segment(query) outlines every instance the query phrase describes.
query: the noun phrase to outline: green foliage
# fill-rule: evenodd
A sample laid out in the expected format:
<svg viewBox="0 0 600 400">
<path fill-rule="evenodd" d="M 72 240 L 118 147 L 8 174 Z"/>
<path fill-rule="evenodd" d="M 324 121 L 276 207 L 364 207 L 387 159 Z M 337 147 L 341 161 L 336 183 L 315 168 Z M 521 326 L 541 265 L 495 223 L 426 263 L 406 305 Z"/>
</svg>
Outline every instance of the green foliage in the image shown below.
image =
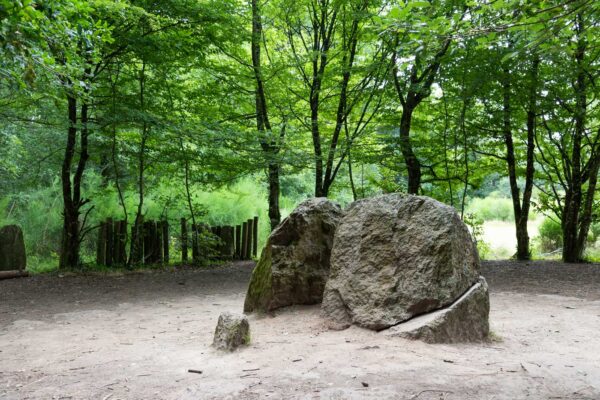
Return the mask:
<svg viewBox="0 0 600 400">
<path fill-rule="evenodd" d="M 562 231 L 561 224 L 553 218 L 546 217 L 543 221 L 539 228 L 537 240 L 539 250 L 543 253 L 547 253 L 551 252 L 560 248 L 562 244 L 562 238 L 563 234 Z"/>
<path fill-rule="evenodd" d="M 514 221 L 514 216 L 512 200 L 508 198 L 498 197 L 498 193 L 492 193 L 489 197 L 481 198 L 473 198 L 467 207 L 467 212 L 472 214 L 485 221 Z"/>
<path fill-rule="evenodd" d="M 62 222 L 62 204 L 58 185 L 56 184 L 51 187 L 33 190 L 13 196 L 8 196 L 0 199 L 0 225 L 17 224 L 23 229 L 26 248 L 28 254 L 46 258 L 55 258 L 58 251 L 58 240 L 61 234 Z"/>
<path fill-rule="evenodd" d="M 483 239 L 483 230 L 484 220 L 473 214 L 466 214 L 463 219 L 463 222 L 468 226 L 474 241 L 475 241 L 481 259 L 489 259 L 491 250 L 489 245 Z"/>
</svg>

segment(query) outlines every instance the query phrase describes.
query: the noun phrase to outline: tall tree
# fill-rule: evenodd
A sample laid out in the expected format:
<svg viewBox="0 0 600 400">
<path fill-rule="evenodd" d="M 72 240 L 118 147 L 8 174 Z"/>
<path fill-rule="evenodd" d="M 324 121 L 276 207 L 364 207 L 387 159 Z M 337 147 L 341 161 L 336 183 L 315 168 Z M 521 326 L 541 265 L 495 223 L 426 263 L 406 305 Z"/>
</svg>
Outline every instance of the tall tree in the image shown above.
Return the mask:
<svg viewBox="0 0 600 400">
<path fill-rule="evenodd" d="M 389 13 L 397 20 L 389 27 L 392 34 L 390 42 L 391 51 L 390 60 L 392 67 L 392 80 L 395 91 L 402 110 L 399 123 L 399 132 L 398 143 L 406 166 L 408 178 L 407 187 L 408 193 L 418 194 L 421 184 L 421 164 L 413 148 L 411 141 L 411 127 L 414 113 L 418 106 L 431 95 L 431 90 L 441 65 L 449 50 L 452 43 L 452 36 L 466 12 L 465 5 L 449 2 L 444 2 L 434 5 L 424 2 L 402 2 Z M 414 24 L 422 23 L 423 19 L 430 22 L 432 29 L 428 32 L 419 32 L 420 36 L 416 41 L 410 27 Z M 444 24 L 440 23 L 440 18 L 445 18 L 448 22 Z M 407 48 L 412 50 L 410 54 L 405 53 Z"/>
<path fill-rule="evenodd" d="M 262 29 L 262 18 L 259 0 L 251 0 L 252 14 L 252 38 L 251 43 L 252 63 L 255 81 L 256 114 L 257 128 L 259 133 L 261 146 L 266 155 L 268 162 L 268 190 L 269 217 L 271 229 L 273 229 L 279 224 L 281 217 L 279 206 L 280 186 L 280 167 L 278 159 L 278 154 L 281 148 L 281 144 L 285 137 L 285 123 L 281 130 L 279 135 L 274 135 L 269 118 L 267 99 L 265 92 L 265 84 L 262 73 L 261 54 L 261 44 L 263 36 Z"/>
</svg>

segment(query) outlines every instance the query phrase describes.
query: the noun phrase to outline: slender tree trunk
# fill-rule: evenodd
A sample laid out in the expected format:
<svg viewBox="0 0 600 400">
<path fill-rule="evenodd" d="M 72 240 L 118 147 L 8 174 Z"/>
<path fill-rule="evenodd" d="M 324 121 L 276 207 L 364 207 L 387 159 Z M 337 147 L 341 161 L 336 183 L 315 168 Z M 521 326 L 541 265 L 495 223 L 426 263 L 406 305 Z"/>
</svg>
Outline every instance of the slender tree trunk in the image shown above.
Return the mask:
<svg viewBox="0 0 600 400">
<path fill-rule="evenodd" d="M 421 182 L 421 163 L 414 152 L 410 138 L 410 132 L 413 112 L 424 99 L 429 97 L 431 88 L 434 82 L 440 67 L 442 59 L 448 50 L 451 43 L 451 39 L 446 39 L 442 44 L 441 48 L 435 55 L 432 62 L 426 66 L 419 77 L 418 66 L 421 62 L 417 56 L 411 70 L 410 74 L 408 90 L 405 97 L 401 84 L 399 82 L 397 62 L 397 51 L 396 47 L 391 53 L 392 71 L 394 86 L 398 97 L 402 106 L 402 114 L 399 129 L 399 142 L 401 150 L 407 170 L 408 180 L 407 190 L 409 194 L 418 194 Z M 399 46 L 397 37 L 393 47 Z"/>
<path fill-rule="evenodd" d="M 138 204 L 132 232 L 132 236 L 128 266 L 133 262 L 144 258 L 143 253 L 142 239 L 146 235 L 142 234 L 144 228 L 143 223 L 143 210 L 145 191 L 145 187 L 144 176 L 146 165 L 145 155 L 146 149 L 148 130 L 147 121 L 142 122 L 140 144 L 138 158 Z M 140 107 L 143 112 L 145 109 L 145 72 L 146 64 L 143 60 L 139 78 L 140 100 Z"/>
<path fill-rule="evenodd" d="M 323 179 L 323 196 L 327 197 L 336 176 L 337 169 L 334 169 L 334 164 L 339 138 L 343 127 L 347 125 L 347 120 L 349 112 L 348 107 L 348 88 L 353 68 L 358 42 L 359 25 L 361 16 L 368 6 L 368 1 L 364 1 L 354 10 L 352 10 L 353 16 L 351 26 L 347 41 L 345 37 L 345 23 L 344 26 L 343 56 L 342 63 L 343 68 L 341 85 L 336 116 L 335 126 L 330 143 L 327 158 L 324 178 Z M 349 152 L 351 143 L 347 140 L 347 149 Z"/>
<path fill-rule="evenodd" d="M 517 259 L 522 260 L 529 260 L 531 256 L 530 247 L 530 241 L 528 233 L 528 222 L 531 203 L 531 198 L 533 190 L 535 166 L 534 161 L 535 137 L 537 106 L 538 72 L 539 68 L 539 57 L 536 53 L 533 57 L 530 75 L 530 86 L 529 101 L 527 113 L 527 141 L 526 162 L 525 183 L 519 217 L 515 213 L 515 218 L 517 238 Z"/>
<path fill-rule="evenodd" d="M 260 43 L 262 36 L 262 26 L 260 9 L 258 5 L 258 0 L 252 0 L 252 12 L 253 18 L 251 47 L 253 67 L 256 84 L 256 107 L 257 129 L 261 135 L 267 135 L 271 136 L 273 134 L 270 123 L 268 113 L 265 93 L 261 70 L 261 50 Z M 265 137 L 261 137 L 261 146 L 268 159 L 268 183 L 269 191 L 268 195 L 269 211 L 269 217 L 271 229 L 273 229 L 279 224 L 281 217 L 279 205 L 280 187 L 280 165 L 277 156 L 281 144 L 273 140 L 269 140 Z M 283 129 L 280 138 L 283 141 Z"/>
<path fill-rule="evenodd" d="M 503 132 L 506 150 L 506 161 L 512 200 L 515 223 L 517 242 L 517 252 L 516 257 L 520 260 L 526 260 L 530 259 L 528 228 L 527 230 L 528 215 L 524 211 L 522 207 L 520 190 L 518 186 L 517 173 L 516 169 L 517 165 L 511 123 L 512 112 L 511 101 L 511 72 L 508 66 L 504 65 L 502 69 L 503 111 Z"/>
<path fill-rule="evenodd" d="M 76 267 L 79 265 L 79 227 L 78 220 L 79 218 L 78 205 L 73 203 L 72 193 L 71 170 L 73 160 L 75 152 L 77 133 L 77 102 L 74 96 L 67 94 L 68 108 L 68 116 L 69 124 L 64 157 L 61 170 L 61 176 L 63 200 L 64 205 L 63 214 L 63 230 L 60 257 L 59 268 Z"/>
<path fill-rule="evenodd" d="M 63 233 L 59 268 L 74 268 L 79 266 L 80 260 L 81 226 L 79 219 L 81 208 L 87 202 L 82 199 L 82 189 L 83 177 L 89 156 L 88 149 L 88 138 L 89 134 L 88 123 L 88 105 L 84 102 L 81 107 L 80 152 L 76 168 L 71 182 L 71 167 L 75 153 L 77 134 L 77 102 L 74 96 L 68 95 L 68 106 L 69 124 L 66 150 L 61 173 L 64 207 L 64 213 Z"/>
<path fill-rule="evenodd" d="M 182 154 L 184 158 L 184 182 L 185 186 L 187 203 L 191 218 L 192 222 L 192 226 L 197 226 L 197 222 L 196 222 L 194 209 L 191 196 L 189 177 L 189 162 L 186 150 L 184 146 L 183 140 L 180 136 L 180 146 Z"/>
<path fill-rule="evenodd" d="M 331 44 L 332 37 L 336 23 L 337 15 L 339 4 L 334 4 L 334 9 L 329 16 L 329 2 L 322 1 L 320 5 L 320 16 L 317 16 L 317 8 L 313 6 L 311 21 L 313 34 L 312 53 L 312 81 L 310 87 L 310 95 L 309 99 L 311 114 L 311 133 L 313 141 L 313 146 L 315 162 L 315 197 L 326 197 L 328 188 L 324 187 L 324 169 L 322 143 L 320 132 L 319 114 L 320 108 L 320 94 L 323 78 L 328 61 L 328 54 Z"/>
<path fill-rule="evenodd" d="M 319 97 L 318 93 L 312 93 L 310 103 L 311 111 L 311 131 L 313 142 L 313 147 L 315 162 L 315 197 L 324 197 L 325 195 L 323 185 L 323 163 L 321 143 L 321 139 L 319 129 L 319 112 L 318 108 L 319 101 Z"/>
<path fill-rule="evenodd" d="M 400 130 L 399 134 L 400 138 L 400 148 L 404 158 L 407 169 L 408 179 L 408 185 L 407 190 L 409 194 L 418 194 L 421 181 L 421 165 L 419 160 L 413 150 L 410 135 L 412 116 L 414 109 L 412 105 L 406 104 L 403 108 L 400 124 Z"/>
<path fill-rule="evenodd" d="M 124 225 L 128 227 L 128 215 L 120 180 L 120 172 L 117 159 L 117 128 L 116 121 L 113 119 L 111 126 L 112 130 L 112 144 L 111 155 L 115 178 L 115 185 L 118 193 L 119 201 L 123 211 Z M 115 118 L 116 112 L 116 86 L 118 78 L 118 74 L 113 82 L 111 79 L 111 84 L 112 106 L 113 118 Z M 127 229 L 125 229 L 125 241 L 127 241 Z"/>
<path fill-rule="evenodd" d="M 347 126 L 347 123 L 344 124 L 345 128 L 345 131 L 347 147 L 346 151 L 347 153 L 348 174 L 352 192 L 353 198 L 355 202 L 358 198 L 353 175 L 352 163 L 351 152 L 350 139 Z"/>
<path fill-rule="evenodd" d="M 268 178 L 269 182 L 269 191 L 268 195 L 269 209 L 269 216 L 270 224 L 272 231 L 280 223 L 281 217 L 279 205 L 280 189 L 280 181 L 279 177 L 280 169 L 278 162 L 273 162 L 269 164 Z"/>
<path fill-rule="evenodd" d="M 589 168 L 590 168 L 588 186 L 586 192 L 585 200 L 581 214 L 581 217 L 579 229 L 577 246 L 576 250 L 578 259 L 583 261 L 584 252 L 588 233 L 593 219 L 594 197 L 596 191 L 598 175 L 600 168 L 600 153 L 597 148 L 596 151 L 591 156 Z M 600 135 L 600 128 L 597 134 Z"/>
<path fill-rule="evenodd" d="M 461 219 L 464 219 L 465 210 L 466 206 L 466 197 L 467 193 L 470 174 L 469 151 L 469 147 L 467 131 L 465 126 L 466 112 L 469 103 L 469 99 L 465 96 L 464 91 L 464 81 L 463 84 L 463 93 L 462 104 L 459 123 L 460 128 L 463 138 L 464 160 L 465 173 L 463 189 L 461 201 Z"/>
</svg>

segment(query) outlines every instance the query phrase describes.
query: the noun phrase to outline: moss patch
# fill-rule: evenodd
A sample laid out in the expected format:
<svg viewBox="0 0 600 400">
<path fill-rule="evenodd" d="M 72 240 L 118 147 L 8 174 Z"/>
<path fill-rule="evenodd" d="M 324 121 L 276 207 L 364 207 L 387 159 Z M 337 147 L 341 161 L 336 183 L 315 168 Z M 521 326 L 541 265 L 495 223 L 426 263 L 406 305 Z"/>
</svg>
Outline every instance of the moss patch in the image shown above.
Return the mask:
<svg viewBox="0 0 600 400">
<path fill-rule="evenodd" d="M 272 299 L 272 281 L 271 268 L 272 264 L 271 249 L 271 245 L 269 241 L 262 253 L 257 265 L 253 271 L 247 293 L 244 305 L 244 312 L 250 312 L 257 311 L 266 312 Z"/>
</svg>

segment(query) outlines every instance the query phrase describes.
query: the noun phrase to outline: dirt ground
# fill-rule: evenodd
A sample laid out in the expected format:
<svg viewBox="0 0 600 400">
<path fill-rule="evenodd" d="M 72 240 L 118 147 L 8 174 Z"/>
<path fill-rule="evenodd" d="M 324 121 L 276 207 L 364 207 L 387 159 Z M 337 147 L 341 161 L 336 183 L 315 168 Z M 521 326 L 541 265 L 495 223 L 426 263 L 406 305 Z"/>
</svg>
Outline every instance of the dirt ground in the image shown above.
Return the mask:
<svg viewBox="0 0 600 400">
<path fill-rule="evenodd" d="M 527 399 L 600 399 L 600 265 L 568 265 L 551 262 L 514 263 L 505 261 L 487 263 L 482 267 L 491 289 L 491 326 L 495 339 L 489 343 L 472 345 L 432 345 L 395 338 L 357 328 L 336 332 L 324 330 L 318 307 L 292 307 L 273 316 L 251 317 L 252 346 L 228 355 L 216 352 L 209 346 L 219 313 L 225 311 L 240 312 L 252 263 L 239 263 L 207 270 L 183 270 L 122 275 L 36 276 L 32 278 L 0 281 L 0 399 L 421 399 L 474 400 Z M 188 373 L 188 369 L 202 370 L 202 374 Z"/>
</svg>

